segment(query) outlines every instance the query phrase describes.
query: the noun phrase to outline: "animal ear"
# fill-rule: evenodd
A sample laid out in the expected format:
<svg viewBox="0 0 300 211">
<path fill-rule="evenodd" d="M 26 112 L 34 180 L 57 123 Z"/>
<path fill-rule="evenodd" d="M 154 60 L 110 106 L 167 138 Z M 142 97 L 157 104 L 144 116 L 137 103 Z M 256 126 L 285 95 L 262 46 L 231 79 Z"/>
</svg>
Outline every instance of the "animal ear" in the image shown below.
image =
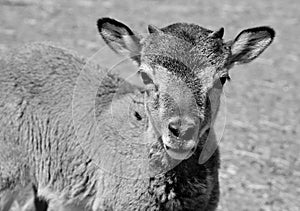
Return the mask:
<svg viewBox="0 0 300 211">
<path fill-rule="evenodd" d="M 246 63 L 250 62 L 258 56 L 271 44 L 273 40 L 275 35 L 275 31 L 271 28 L 270 27 L 262 26 L 263 27 L 250 28 L 242 31 L 235 39 L 236 40 L 231 41 L 231 53 L 232 55 L 230 61 L 231 63 L 235 63 L 239 64 Z"/>
<path fill-rule="evenodd" d="M 111 49 L 117 53 L 129 58 L 130 58 L 139 64 L 140 64 L 140 52 L 141 48 L 140 39 L 138 36 L 133 33 L 131 29 L 122 23 L 110 18 L 104 17 L 106 18 L 102 18 L 97 21 L 97 26 L 100 34 L 106 43 Z"/>
</svg>

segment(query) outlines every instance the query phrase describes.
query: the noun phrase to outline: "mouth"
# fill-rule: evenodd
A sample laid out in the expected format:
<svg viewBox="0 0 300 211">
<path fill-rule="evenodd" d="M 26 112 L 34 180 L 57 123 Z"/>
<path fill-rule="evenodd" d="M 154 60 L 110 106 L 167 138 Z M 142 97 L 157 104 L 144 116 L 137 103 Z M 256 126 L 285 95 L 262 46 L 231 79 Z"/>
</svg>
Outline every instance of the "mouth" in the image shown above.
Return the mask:
<svg viewBox="0 0 300 211">
<path fill-rule="evenodd" d="M 184 160 L 189 158 L 194 152 L 196 148 L 196 146 L 195 145 L 191 146 L 181 147 L 178 148 L 172 147 L 171 146 L 164 143 L 164 147 L 169 156 L 173 158 L 173 159 L 180 160 Z"/>
</svg>

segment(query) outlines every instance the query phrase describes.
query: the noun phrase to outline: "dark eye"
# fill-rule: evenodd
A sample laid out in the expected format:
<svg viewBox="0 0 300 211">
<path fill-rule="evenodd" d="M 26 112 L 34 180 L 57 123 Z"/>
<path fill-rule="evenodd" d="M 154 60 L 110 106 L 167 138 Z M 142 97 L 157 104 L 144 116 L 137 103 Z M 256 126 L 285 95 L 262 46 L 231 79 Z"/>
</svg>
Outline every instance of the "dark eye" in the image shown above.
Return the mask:
<svg viewBox="0 0 300 211">
<path fill-rule="evenodd" d="M 135 111 L 134 115 L 138 121 L 142 120 L 142 119 L 141 115 L 137 112 Z"/>
<path fill-rule="evenodd" d="M 222 85 L 224 85 L 227 80 L 230 80 L 230 78 L 227 74 L 227 76 L 221 76 L 219 79 Z"/>
<path fill-rule="evenodd" d="M 142 77 L 143 82 L 145 85 L 149 84 L 153 84 L 153 81 L 147 73 L 143 72 L 139 73 L 141 74 L 141 79 Z"/>
<path fill-rule="evenodd" d="M 227 79 L 227 77 L 220 77 L 220 81 L 222 85 L 224 85 Z"/>
</svg>

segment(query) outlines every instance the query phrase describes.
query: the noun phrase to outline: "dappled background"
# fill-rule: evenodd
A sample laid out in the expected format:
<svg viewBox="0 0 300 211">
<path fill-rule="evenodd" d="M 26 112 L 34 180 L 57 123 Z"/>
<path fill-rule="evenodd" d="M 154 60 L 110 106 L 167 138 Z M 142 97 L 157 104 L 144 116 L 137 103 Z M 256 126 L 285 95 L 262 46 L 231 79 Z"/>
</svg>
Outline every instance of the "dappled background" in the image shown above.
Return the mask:
<svg viewBox="0 0 300 211">
<path fill-rule="evenodd" d="M 99 17 L 108 16 L 115 18 L 127 24 L 139 32 L 146 33 L 147 24 L 151 23 L 159 27 L 176 22 L 187 22 L 196 23 L 211 29 L 225 28 L 225 41 L 234 38 L 242 29 L 260 25 L 268 25 L 273 27 L 277 33 L 274 42 L 266 52 L 251 64 L 247 65 L 234 67 L 231 72 L 232 81 L 225 86 L 227 118 L 225 131 L 220 145 L 222 161 L 221 176 L 221 200 L 219 210 L 226 211 L 245 210 L 274 211 L 272 210 L 300 211 L 300 115 L 300 73 L 298 69 L 300 64 L 300 43 L 299 39 L 300 31 L 300 0 L 249 1 L 231 0 L 227 1 L 165 0 L 139 1 L 96 0 L 59 0 L 55 1 L 45 0 L 0 0 L 0 52 L 26 42 L 37 41 L 52 41 L 71 49 L 86 57 L 90 57 L 105 45 L 99 37 L 96 26 L 96 21 Z"/>
</svg>

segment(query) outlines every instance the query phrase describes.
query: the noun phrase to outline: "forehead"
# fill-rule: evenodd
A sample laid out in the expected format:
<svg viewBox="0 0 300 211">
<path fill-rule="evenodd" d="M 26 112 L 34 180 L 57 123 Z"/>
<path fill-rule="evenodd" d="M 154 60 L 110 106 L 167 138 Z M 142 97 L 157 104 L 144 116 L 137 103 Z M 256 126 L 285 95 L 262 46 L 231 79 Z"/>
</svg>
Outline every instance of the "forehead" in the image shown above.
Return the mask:
<svg viewBox="0 0 300 211">
<path fill-rule="evenodd" d="M 143 40 L 142 57 L 142 63 L 147 63 L 153 67 L 158 65 L 163 67 L 172 72 L 178 73 L 199 72 L 205 68 L 214 66 L 216 70 L 224 65 L 229 54 L 229 51 L 224 46 L 222 39 L 216 38 L 210 38 L 209 35 L 212 31 L 199 26 L 198 25 L 182 23 L 176 23 L 161 29 L 163 33 L 153 33 Z"/>
</svg>

